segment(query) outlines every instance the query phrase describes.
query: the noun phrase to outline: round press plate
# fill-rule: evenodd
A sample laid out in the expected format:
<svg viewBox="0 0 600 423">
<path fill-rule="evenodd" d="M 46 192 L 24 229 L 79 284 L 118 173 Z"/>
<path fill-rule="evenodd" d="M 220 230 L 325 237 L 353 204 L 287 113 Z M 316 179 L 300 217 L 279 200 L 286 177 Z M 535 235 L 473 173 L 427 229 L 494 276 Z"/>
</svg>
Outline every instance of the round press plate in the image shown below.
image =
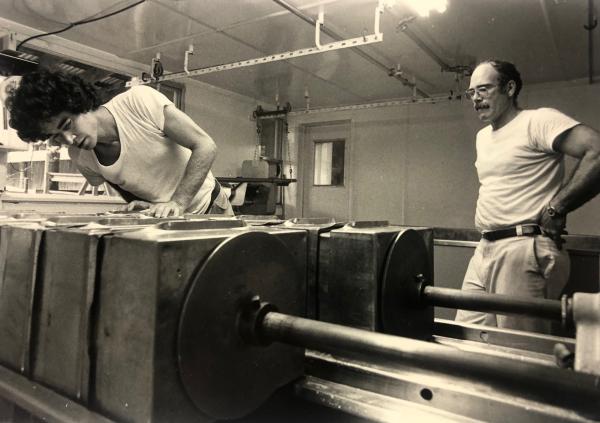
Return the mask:
<svg viewBox="0 0 600 423">
<path fill-rule="evenodd" d="M 230 238 L 218 246 L 200 267 L 191 284 L 180 318 L 178 337 L 178 361 L 181 379 L 188 395 L 201 411 L 217 419 L 229 419 L 243 416 L 255 409 L 278 388 L 301 375 L 303 371 L 303 349 L 275 343 L 265 347 L 247 345 L 238 334 L 236 321 L 240 307 L 255 295 L 277 307 L 279 312 L 302 316 L 305 304 L 305 294 L 304 281 L 300 277 L 295 260 L 284 243 L 274 235 L 260 232 L 249 232 Z"/>
<path fill-rule="evenodd" d="M 396 335 L 417 338 L 427 338 L 431 336 L 433 321 L 433 307 L 420 304 L 419 298 L 419 285 L 417 281 L 417 275 L 423 275 L 428 284 L 432 284 L 431 278 L 432 274 L 426 247 L 421 235 L 414 230 L 409 229 L 401 231 L 397 234 L 388 252 L 384 269 L 380 301 L 382 326 L 383 332 Z"/>
</svg>

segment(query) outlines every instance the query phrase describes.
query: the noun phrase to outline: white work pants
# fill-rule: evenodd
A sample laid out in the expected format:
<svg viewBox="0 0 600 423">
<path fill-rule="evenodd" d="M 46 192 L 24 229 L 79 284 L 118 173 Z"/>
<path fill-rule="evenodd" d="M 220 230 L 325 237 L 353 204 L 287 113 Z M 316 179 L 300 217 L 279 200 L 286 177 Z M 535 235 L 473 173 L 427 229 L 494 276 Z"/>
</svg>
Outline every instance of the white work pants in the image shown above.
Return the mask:
<svg viewBox="0 0 600 423">
<path fill-rule="evenodd" d="M 568 280 L 570 269 L 570 262 L 568 254 L 564 248 L 559 251 L 551 239 L 542 235 L 505 238 L 495 241 L 481 240 L 470 262 L 463 282 L 462 289 L 509 295 L 517 297 L 533 297 L 558 299 Z M 550 333 L 551 325 L 547 320 L 472 311 L 458 310 L 455 321 L 482 324 L 505 328 L 546 333 Z"/>
</svg>

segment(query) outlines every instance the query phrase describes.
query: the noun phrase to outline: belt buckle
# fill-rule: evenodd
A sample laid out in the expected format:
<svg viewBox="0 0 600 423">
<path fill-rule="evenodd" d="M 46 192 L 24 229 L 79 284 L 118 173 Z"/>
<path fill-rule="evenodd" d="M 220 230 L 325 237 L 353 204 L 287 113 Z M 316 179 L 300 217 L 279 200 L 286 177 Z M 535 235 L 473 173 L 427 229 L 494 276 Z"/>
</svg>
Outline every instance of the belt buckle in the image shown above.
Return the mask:
<svg viewBox="0 0 600 423">
<path fill-rule="evenodd" d="M 496 239 L 495 235 L 494 234 L 495 231 L 486 231 L 481 233 L 482 237 L 482 238 L 487 240 L 490 241 L 495 241 Z"/>
<path fill-rule="evenodd" d="M 519 236 L 523 236 L 523 226 L 521 225 L 517 225 L 516 227 L 515 225 L 516 235 Z"/>
</svg>

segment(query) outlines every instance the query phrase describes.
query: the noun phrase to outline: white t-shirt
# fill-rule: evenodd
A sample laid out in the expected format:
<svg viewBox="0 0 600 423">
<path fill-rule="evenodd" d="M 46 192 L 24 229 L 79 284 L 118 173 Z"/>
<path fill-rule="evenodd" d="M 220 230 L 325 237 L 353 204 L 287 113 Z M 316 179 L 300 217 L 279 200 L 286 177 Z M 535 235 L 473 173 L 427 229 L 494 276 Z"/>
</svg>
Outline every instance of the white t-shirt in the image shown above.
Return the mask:
<svg viewBox="0 0 600 423">
<path fill-rule="evenodd" d="M 480 183 L 475 220 L 476 227 L 480 230 L 491 230 L 526 223 L 537 223 L 544 208 L 561 188 L 564 175 L 564 158 L 562 154 L 553 150 L 552 145 L 557 136 L 580 123 L 552 108 L 541 108 L 533 110 L 523 110 L 509 123 L 497 130 L 493 130 L 491 125 L 479 130 L 476 140 L 477 159 L 475 163 Z"/>
<path fill-rule="evenodd" d="M 93 150 L 81 150 L 73 146 L 69 147 L 69 155 L 91 185 L 99 185 L 106 180 L 115 184 L 140 198 L 150 202 L 164 202 L 169 201 L 183 176 L 191 151 L 168 138 L 164 132 L 164 108 L 173 103 L 161 93 L 151 87 L 143 86 L 136 86 L 117 96 L 104 105 L 113 116 L 117 125 L 121 147 L 120 155 L 116 162 L 108 166 L 100 165 Z M 215 182 L 210 170 L 205 181 L 186 210 L 191 213 L 202 213 L 207 209 Z"/>
</svg>

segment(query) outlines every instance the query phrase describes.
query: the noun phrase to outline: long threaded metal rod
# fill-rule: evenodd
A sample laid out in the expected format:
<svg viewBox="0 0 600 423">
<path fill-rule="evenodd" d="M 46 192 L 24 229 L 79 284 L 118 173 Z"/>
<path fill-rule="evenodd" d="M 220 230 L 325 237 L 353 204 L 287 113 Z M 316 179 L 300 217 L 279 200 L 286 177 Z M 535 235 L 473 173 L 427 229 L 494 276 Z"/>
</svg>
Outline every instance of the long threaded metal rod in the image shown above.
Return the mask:
<svg viewBox="0 0 600 423">
<path fill-rule="evenodd" d="M 537 298 L 523 298 L 506 295 L 475 292 L 455 289 L 427 286 L 423 289 L 421 298 L 425 304 L 429 305 L 501 314 L 516 314 L 531 317 L 543 318 L 562 321 L 562 306 L 561 301 Z"/>
<path fill-rule="evenodd" d="M 391 360 L 395 362 L 420 368 L 470 378 L 476 380 L 494 382 L 513 392 L 521 392 L 524 396 L 537 398 L 588 412 L 600 418 L 597 405 L 600 400 L 600 389 L 598 379 L 592 375 L 578 374 L 547 366 L 459 350 L 450 347 L 429 342 L 372 332 L 340 325 L 296 317 L 276 312 L 267 312 L 258 327 L 262 339 L 281 342 L 329 353 L 361 354 L 372 359 Z"/>
</svg>

